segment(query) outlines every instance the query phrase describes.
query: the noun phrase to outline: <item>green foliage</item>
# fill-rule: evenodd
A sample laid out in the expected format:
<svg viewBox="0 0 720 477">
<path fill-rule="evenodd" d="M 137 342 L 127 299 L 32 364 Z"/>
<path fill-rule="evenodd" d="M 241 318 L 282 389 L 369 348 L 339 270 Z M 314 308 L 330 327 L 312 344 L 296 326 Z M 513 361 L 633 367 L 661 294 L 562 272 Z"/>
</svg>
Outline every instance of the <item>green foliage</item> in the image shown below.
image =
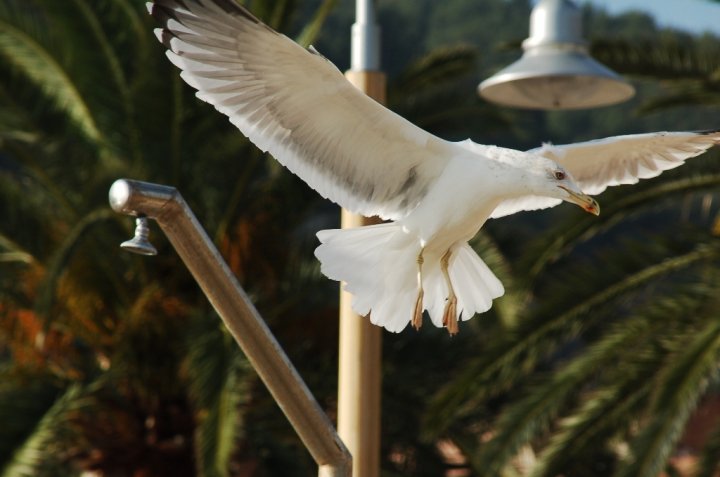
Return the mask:
<svg viewBox="0 0 720 477">
<path fill-rule="evenodd" d="M 188 390 L 198 412 L 198 423 L 195 431 L 197 475 L 208 477 L 230 476 L 229 465 L 236 447 L 242 436 L 244 414 L 241 406 L 246 406 L 250 391 L 248 384 L 252 376 L 248 365 L 240 354 L 236 344 L 227 331 L 221 327 L 214 315 L 196 317 L 195 329 L 188 342 L 187 368 L 188 372 Z"/>
<path fill-rule="evenodd" d="M 658 39 L 639 40 L 635 39 L 596 40 L 593 44 L 592 53 L 600 60 L 622 73 L 635 76 L 656 78 L 664 82 L 668 91 L 646 101 L 641 107 L 641 111 L 648 113 L 675 107 L 691 105 L 709 107 L 717 107 L 720 103 L 720 44 L 703 42 L 699 39 L 663 35 Z"/>
<path fill-rule="evenodd" d="M 6 475 L 62 475 L 89 469 L 112 473 L 166 475 L 228 475 L 236 465 L 263 467 L 265 450 L 242 451 L 259 436 L 245 434 L 243 418 L 262 389 L 215 316 L 207 312 L 207 302 L 161 236 L 152 236 L 162 255 L 150 263 L 122 253 L 117 244 L 132 233 L 132 221 L 109 211 L 106 193 L 112 181 L 123 176 L 177 185 L 206 223 L 236 272 L 268 316 L 295 312 L 303 303 L 275 299 L 302 275 L 309 289 L 320 275 L 306 272 L 311 254 L 297 251 L 314 231 L 304 228 L 308 213 L 320 203 L 301 182 L 290 178 L 251 146 L 228 121 L 197 100 L 166 59 L 152 32 L 154 26 L 142 2 L 124 0 L 10 1 L 0 6 L 0 160 L 0 258 L 0 364 L 13 371 L 3 375 L 2 403 L 23 396 L 37 399 L 37 405 L 2 405 L 3 430 L 0 466 L 6 466 Z M 312 13 L 302 37 L 312 42 L 334 3 L 326 0 Z M 266 2 L 279 25 L 291 25 L 295 2 Z M 35 388 L 23 384 L 25 379 L 49 380 L 56 386 Z M 279 227 L 302 239 L 289 247 Z M 78 386 L 85 390 L 82 409 L 73 404 Z M 42 393 L 69 393 L 54 405 Z M 321 299 L 306 312 L 327 307 L 328 299 Z M 48 453 L 40 458 L 37 450 L 45 446 Z"/>
<path fill-rule="evenodd" d="M 436 392 L 424 416 L 426 438 L 450 437 L 462 448 L 477 475 L 599 475 L 628 475 L 657 476 L 662 469 L 672 474 L 676 470 L 667 464 L 699 400 L 716 381 L 718 358 L 714 346 L 717 289 L 711 276 L 716 274 L 718 251 L 713 233 L 715 209 L 695 214 L 691 222 L 702 227 L 684 225 L 682 231 L 664 225 L 670 217 L 688 217 L 703 197 L 706 204 L 718 197 L 717 152 L 656 180 L 608 191 L 600 198 L 604 213 L 597 219 L 560 209 L 541 214 L 527 227 L 519 216 L 485 229 L 504 247 L 505 261 L 516 273 L 500 306 L 510 302 L 517 313 L 510 329 L 486 329 L 491 338 L 480 355 L 463 360 L 462 370 Z M 703 115 L 687 105 L 715 106 L 718 42 L 655 30 L 653 22 L 641 16 L 610 18 L 591 12 L 592 23 L 613 32 L 612 40 L 593 40 L 593 54 L 620 72 L 642 76 L 637 100 L 618 108 L 647 114 L 681 105 L 683 110 L 645 118 L 615 118 L 617 124 L 645 121 L 654 129 L 682 129 L 680 115 Z M 543 124 L 562 141 L 614 133 L 597 127 L 598 120 L 614 113 L 550 113 Z M 718 466 L 713 439 L 702 453 L 702 468 L 707 476 Z M 529 467 L 515 467 L 516 457 L 530 448 L 536 456 Z M 512 244 L 520 233 L 537 235 L 535 240 Z M 576 137 L 563 138 L 569 124 Z M 708 128 L 701 123 L 686 128 Z M 664 125 L 653 126 L 662 117 Z M 638 25 L 646 25 L 639 36 Z"/>
<path fill-rule="evenodd" d="M 0 32 L 0 54 L 4 59 L 4 64 L 32 83 L 47 99 L 63 112 L 74 126 L 92 141 L 101 141 L 101 134 L 84 97 L 59 61 L 47 48 L 63 43 L 47 37 L 47 25 L 44 25 L 35 18 L 27 14 L 28 7 L 10 3 L 0 7 L 0 21 L 2 25 Z"/>
<path fill-rule="evenodd" d="M 717 473 L 720 468 L 720 463 L 717 458 L 720 453 L 720 426 L 718 426 L 709 437 L 702 454 L 702 458 L 698 470 L 697 477 L 711 477 Z"/>
<path fill-rule="evenodd" d="M 472 84 L 475 80 L 475 74 L 479 52 L 475 47 L 465 44 L 458 44 L 453 46 L 439 47 L 422 56 L 408 65 L 390 85 L 388 106 L 415 124 L 442 137 L 464 139 L 468 133 L 468 125 L 478 123 L 493 124 L 492 128 L 500 129 L 508 125 L 507 120 L 482 101 L 474 93 Z M 439 104 L 445 105 L 442 109 L 438 108 Z"/>
<path fill-rule="evenodd" d="M 121 254 L 116 245 L 132 233 L 133 223 L 108 211 L 106 193 L 114 178 L 129 177 L 178 186 L 324 407 L 332 414 L 335 405 L 336 285 L 322 278 L 312 255 L 315 231 L 337 225 L 337 210 L 249 144 L 217 111 L 195 99 L 166 59 L 141 0 L 6 0 L 0 7 L 0 292 L 0 465 L 5 475 L 76 475 L 85 469 L 115 475 L 213 475 L 314 475 L 314 463 L 165 240 L 153 229 L 160 256 L 146 260 Z M 716 152 L 656 179 L 602 194 L 603 215 L 597 219 L 566 207 L 489 222 L 472 244 L 506 286 L 506 295 L 487 313 L 463 324 L 460 335 L 451 339 L 437 328 L 384 336 L 383 475 L 432 476 L 457 468 L 473 475 L 593 476 L 626 475 L 654 477 L 667 468 L 689 418 L 703 398 L 716 392 L 719 358 L 717 205 L 719 180 Z M 621 72 L 637 75 L 638 98 L 629 104 L 592 112 L 510 112 L 481 102 L 474 91 L 478 82 L 520 54 L 504 47 L 527 36 L 527 0 L 378 2 L 389 81 L 389 106 L 407 118 L 444 137 L 521 147 L 647 130 L 716 128 L 718 40 L 658 30 L 651 18 L 638 14 L 616 17 L 585 8 L 594 37 L 613 32 L 613 41 L 593 40 L 593 53 Z M 260 18 L 346 67 L 352 2 L 245 1 Z M 702 449 L 699 476 L 717 472 L 720 431 L 716 428 Z M 449 463 L 442 449 L 449 444 L 464 456 L 460 463 Z M 515 465 L 520 454 L 534 456 L 529 467 Z"/>
<path fill-rule="evenodd" d="M 65 447 L 68 442 L 68 415 L 82 405 L 82 388 L 78 385 L 71 385 L 52 405 L 41 417 L 25 440 L 15 449 L 11 458 L 6 461 L 1 473 L 2 477 L 29 477 L 71 475 L 62 471 L 53 470 L 53 468 L 67 451 Z"/>
</svg>

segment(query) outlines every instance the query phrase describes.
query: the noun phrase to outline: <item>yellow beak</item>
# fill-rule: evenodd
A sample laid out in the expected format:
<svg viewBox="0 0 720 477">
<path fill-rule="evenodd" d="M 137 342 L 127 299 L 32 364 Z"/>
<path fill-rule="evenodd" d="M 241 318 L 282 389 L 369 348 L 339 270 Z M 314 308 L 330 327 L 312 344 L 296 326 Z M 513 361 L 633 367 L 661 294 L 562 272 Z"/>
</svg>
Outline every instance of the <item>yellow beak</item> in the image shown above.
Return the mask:
<svg viewBox="0 0 720 477">
<path fill-rule="evenodd" d="M 558 186 L 569 194 L 569 198 L 566 200 L 575 204 L 583 208 L 587 212 L 591 213 L 597 216 L 600 214 L 600 207 L 596 200 L 589 196 L 585 194 L 578 192 L 573 191 L 563 186 Z"/>
</svg>

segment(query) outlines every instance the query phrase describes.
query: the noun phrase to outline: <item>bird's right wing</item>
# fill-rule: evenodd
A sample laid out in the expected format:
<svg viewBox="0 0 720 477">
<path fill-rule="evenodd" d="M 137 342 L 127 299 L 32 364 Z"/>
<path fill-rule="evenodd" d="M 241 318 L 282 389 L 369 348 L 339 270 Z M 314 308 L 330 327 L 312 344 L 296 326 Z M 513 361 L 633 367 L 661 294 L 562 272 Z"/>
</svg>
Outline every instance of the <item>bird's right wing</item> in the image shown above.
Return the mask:
<svg viewBox="0 0 720 477">
<path fill-rule="evenodd" d="M 156 0 L 147 7 L 162 27 L 156 31 L 158 38 L 169 48 L 168 58 L 182 70 L 181 77 L 196 89 L 199 98 L 212 104 L 262 150 L 267 151 L 321 194 L 353 212 L 368 216 L 377 215 L 387 219 L 399 219 L 414 209 L 445 167 L 452 150 L 447 143 L 415 126 L 368 97 L 353 86 L 332 63 L 313 50 L 307 50 L 265 25 L 233 0 Z"/>
</svg>

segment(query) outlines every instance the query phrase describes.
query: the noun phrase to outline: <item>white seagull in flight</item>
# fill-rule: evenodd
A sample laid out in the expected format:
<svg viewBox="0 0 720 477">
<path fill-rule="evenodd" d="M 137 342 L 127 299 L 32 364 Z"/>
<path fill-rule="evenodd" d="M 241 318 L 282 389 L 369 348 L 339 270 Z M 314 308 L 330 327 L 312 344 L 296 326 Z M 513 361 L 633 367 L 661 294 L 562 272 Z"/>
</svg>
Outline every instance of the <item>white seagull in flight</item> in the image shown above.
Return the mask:
<svg viewBox="0 0 720 477">
<path fill-rule="evenodd" d="M 353 310 L 392 332 L 400 332 L 410 323 L 419 329 L 425 309 L 436 326 L 446 327 L 450 334 L 458 332 L 458 319 L 466 320 L 491 308 L 492 301 L 505 293 L 502 284 L 467 243 L 489 218 L 496 218 L 522 211 L 552 207 L 563 201 L 573 202 L 592 214 L 599 214 L 599 205 L 590 195 L 601 193 L 607 186 L 636 183 L 639 179 L 654 177 L 720 142 L 720 132 L 667 132 L 622 136 L 563 146 L 546 145 L 526 152 L 465 142 L 448 142 L 420 129 L 357 90 L 334 65 L 312 48 L 307 50 L 267 26 L 232 0 L 157 0 L 147 6 L 161 26 L 155 33 L 168 50 L 167 56 L 181 71 L 181 77 L 197 91 L 197 97 L 215 106 L 256 145 L 273 156 L 323 196 L 357 214 L 380 217 L 392 222 L 352 229 L 322 231 L 317 234 L 321 243 L 315 253 L 326 276 L 345 283 L 345 289 L 353 295 Z"/>
</svg>

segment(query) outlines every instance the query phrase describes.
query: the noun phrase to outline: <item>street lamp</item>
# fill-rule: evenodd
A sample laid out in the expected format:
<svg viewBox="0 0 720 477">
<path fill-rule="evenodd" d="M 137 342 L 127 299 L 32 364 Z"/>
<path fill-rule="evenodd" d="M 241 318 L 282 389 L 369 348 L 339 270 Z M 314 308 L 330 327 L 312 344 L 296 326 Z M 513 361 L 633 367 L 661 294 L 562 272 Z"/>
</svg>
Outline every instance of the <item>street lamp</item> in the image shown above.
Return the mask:
<svg viewBox="0 0 720 477">
<path fill-rule="evenodd" d="M 540 0 L 531 13 L 530 22 L 530 36 L 523 43 L 524 54 L 519 60 L 479 84 L 478 91 L 482 97 L 492 102 L 512 107 L 549 110 L 590 108 L 620 103 L 634 96 L 635 89 L 615 73 L 589 56 L 586 42 L 582 39 L 582 21 L 580 9 L 570 0 Z"/>
<path fill-rule="evenodd" d="M 374 326 L 367 317 L 358 316 L 351 308 L 352 295 L 342 290 L 340 300 L 338 402 L 337 417 L 338 433 L 353 457 L 353 477 L 379 477 L 380 471 L 382 327 Z M 385 103 L 386 78 L 380 67 L 380 29 L 376 22 L 374 0 L 356 0 L 356 21 L 352 27 L 351 70 L 346 72 L 346 78 L 359 89 L 380 103 Z M 361 217 L 343 209 L 341 223 L 343 229 L 378 223 L 379 219 Z"/>
</svg>

